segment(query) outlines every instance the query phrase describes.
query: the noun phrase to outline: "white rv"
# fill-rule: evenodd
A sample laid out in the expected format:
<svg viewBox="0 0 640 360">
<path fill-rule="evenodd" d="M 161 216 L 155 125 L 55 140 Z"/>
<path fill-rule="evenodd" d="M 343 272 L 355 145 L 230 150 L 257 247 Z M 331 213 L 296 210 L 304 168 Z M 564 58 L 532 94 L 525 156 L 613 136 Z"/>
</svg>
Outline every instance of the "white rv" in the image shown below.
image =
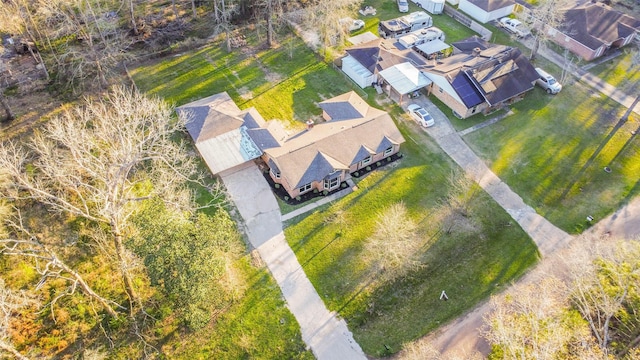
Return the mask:
<svg viewBox="0 0 640 360">
<path fill-rule="evenodd" d="M 398 42 L 406 48 L 409 48 L 413 46 L 423 44 L 421 43 L 432 41 L 437 39 L 438 40 L 445 41 L 445 35 L 443 31 L 436 27 L 428 27 L 430 28 L 423 29 L 416 31 L 410 33 L 399 38 Z"/>
<path fill-rule="evenodd" d="M 378 30 L 381 37 L 386 38 L 397 38 L 414 31 L 430 27 L 433 25 L 432 17 L 423 11 L 419 11 L 397 18 L 384 21 L 380 21 Z"/>
</svg>

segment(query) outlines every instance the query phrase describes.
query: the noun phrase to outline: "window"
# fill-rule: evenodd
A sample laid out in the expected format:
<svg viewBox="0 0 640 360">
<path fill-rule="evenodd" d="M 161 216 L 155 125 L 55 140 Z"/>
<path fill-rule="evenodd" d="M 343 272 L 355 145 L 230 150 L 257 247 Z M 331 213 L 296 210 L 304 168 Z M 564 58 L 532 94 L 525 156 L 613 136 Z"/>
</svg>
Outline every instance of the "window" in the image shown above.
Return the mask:
<svg viewBox="0 0 640 360">
<path fill-rule="evenodd" d="M 282 174 L 278 171 L 276 169 L 275 171 L 272 167 L 271 172 L 273 174 L 274 178 L 279 179 L 280 179 L 281 175 Z"/>
<path fill-rule="evenodd" d="M 477 109 L 477 106 L 474 106 L 472 109 L 472 113 L 475 113 Z"/>
<path fill-rule="evenodd" d="M 369 156 L 361 161 L 361 165 L 365 165 L 370 163 L 372 159 L 372 158 L 373 157 Z"/>
<path fill-rule="evenodd" d="M 438 88 L 439 93 L 443 93 L 443 88 L 439 87 Z"/>
<path fill-rule="evenodd" d="M 311 190 L 312 185 L 313 184 L 309 183 L 299 188 L 299 193 L 303 193 L 308 191 Z"/>
<path fill-rule="evenodd" d="M 339 185 L 339 177 L 334 177 L 336 178 L 326 179 L 324 181 L 324 188 L 327 189 L 332 189 Z"/>
<path fill-rule="evenodd" d="M 385 156 L 387 156 L 392 153 L 394 149 L 393 150 L 393 146 L 390 147 L 386 149 L 385 148 L 384 155 Z"/>
</svg>

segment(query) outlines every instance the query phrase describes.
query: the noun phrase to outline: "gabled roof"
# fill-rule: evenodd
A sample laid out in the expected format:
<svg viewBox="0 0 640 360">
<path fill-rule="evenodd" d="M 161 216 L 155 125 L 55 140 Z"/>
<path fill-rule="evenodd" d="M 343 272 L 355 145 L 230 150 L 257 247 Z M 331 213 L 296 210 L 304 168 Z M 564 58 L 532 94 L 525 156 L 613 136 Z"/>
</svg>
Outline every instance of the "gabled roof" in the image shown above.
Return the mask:
<svg viewBox="0 0 640 360">
<path fill-rule="evenodd" d="M 198 149 L 211 171 L 215 174 L 260 156 L 262 152 L 262 145 L 272 145 L 277 142 L 270 134 L 258 133 L 255 137 L 261 141 L 257 144 L 249 133 L 257 131 L 265 125 L 265 121 L 255 109 L 240 110 L 227 93 L 223 92 L 193 102 L 179 107 L 175 110 L 179 116 L 186 118 L 186 128 L 193 139 Z"/>
<path fill-rule="evenodd" d="M 244 121 L 240 117 L 241 111 L 226 92 L 207 97 L 179 107 L 176 110 L 180 116 L 185 116 L 187 120 L 186 126 L 187 130 L 196 143 L 202 141 L 215 137 L 238 128 L 243 125 Z"/>
<path fill-rule="evenodd" d="M 601 3 L 592 4 L 594 3 L 570 9 L 565 12 L 563 24 L 567 24 L 559 29 L 568 36 L 593 50 L 597 49 L 603 45 L 609 45 L 619 39 L 626 37 L 640 29 L 640 21 L 630 16 L 615 10 Z"/>
<path fill-rule="evenodd" d="M 346 169 L 350 166 L 375 153 L 388 148 L 393 144 L 399 144 L 405 141 L 390 116 L 384 111 L 371 107 L 356 94 L 352 92 L 324 101 L 324 105 L 331 104 L 339 104 L 346 107 L 354 106 L 347 111 L 355 117 L 347 118 L 340 116 L 340 120 L 329 121 L 317 124 L 312 128 L 303 131 L 282 141 L 280 146 L 265 150 L 287 183 L 294 188 L 300 187 L 313 181 L 321 181 L 335 170 Z"/>
<path fill-rule="evenodd" d="M 468 2 L 487 12 L 491 12 L 495 10 L 504 8 L 510 6 L 515 5 L 515 1 L 511 0 L 468 0 Z"/>
<path fill-rule="evenodd" d="M 352 91 L 321 102 L 318 104 L 328 116 L 333 120 L 356 119 L 365 117 L 369 108 L 370 108 L 368 104 L 353 91 Z"/>
<path fill-rule="evenodd" d="M 533 88 L 533 83 L 537 77 L 535 69 L 519 49 L 501 45 L 483 43 L 474 38 L 453 45 L 465 49 L 469 49 L 470 45 L 474 44 L 480 45 L 439 61 L 433 68 L 425 69 L 426 72 L 444 76 L 468 109 L 485 101 L 490 105 L 495 105 L 527 91 Z"/>
</svg>

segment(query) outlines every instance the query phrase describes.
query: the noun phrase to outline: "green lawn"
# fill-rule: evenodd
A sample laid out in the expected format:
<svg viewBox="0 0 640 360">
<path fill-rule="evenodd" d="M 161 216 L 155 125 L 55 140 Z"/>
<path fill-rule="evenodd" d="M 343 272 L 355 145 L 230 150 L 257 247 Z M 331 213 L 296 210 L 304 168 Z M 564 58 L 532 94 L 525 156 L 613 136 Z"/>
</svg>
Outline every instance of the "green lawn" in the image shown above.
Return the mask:
<svg viewBox="0 0 640 360">
<path fill-rule="evenodd" d="M 425 134 L 412 124 L 407 129 L 408 120 L 400 125 L 407 142 L 401 146 L 404 158 L 390 166 L 377 171 L 358 183 L 359 190 L 306 216 L 293 219 L 285 230 L 286 237 L 308 276 L 329 308 L 345 318 L 357 341 L 368 355 L 382 356 L 399 351 L 403 343 L 411 341 L 424 335 L 472 308 L 477 303 L 519 276 L 537 260 L 537 249 L 524 232 L 486 193 L 475 188 L 468 220 L 474 230 L 468 231 L 456 228 L 449 234 L 441 230 L 446 225 L 441 219 L 443 198 L 450 189 L 448 180 L 452 172 L 452 165 L 449 159 Z M 375 265 L 363 258 L 363 245 L 374 229 L 377 214 L 389 206 L 400 201 L 404 202 L 412 219 L 419 224 L 419 235 L 428 242 L 421 255 L 423 267 L 387 285 L 376 281 Z M 438 300 L 441 290 L 446 290 L 451 300 L 446 302 Z M 327 222 L 341 212 L 343 221 L 339 222 Z"/>
<path fill-rule="evenodd" d="M 633 64 L 632 59 L 632 51 L 640 51 L 637 47 L 630 46 L 622 50 L 624 54 L 620 56 L 600 64 L 590 69 L 589 71 L 606 82 L 629 94 L 637 94 L 640 90 L 639 83 L 640 85 L 640 64 Z"/>
<path fill-rule="evenodd" d="M 331 65 L 320 61 L 297 36 L 281 39 L 280 48 L 254 53 L 246 53 L 238 50 L 228 53 L 221 47 L 217 46 L 208 47 L 192 53 L 179 55 L 164 61 L 151 63 L 131 70 L 131 74 L 139 88 L 146 92 L 172 101 L 178 106 L 226 90 L 241 109 L 255 106 L 266 120 L 281 119 L 292 123 L 305 121 L 311 117 L 321 116 L 321 109 L 317 106 L 318 102 L 353 89 L 363 92 L 340 73 L 332 69 Z"/>
<path fill-rule="evenodd" d="M 304 350 L 306 346 L 300 336 L 298 324 L 293 316 L 285 306 L 279 287 L 265 268 L 258 269 L 250 264 L 248 254 L 239 264 L 242 275 L 246 280 L 244 296 L 217 319 L 214 326 L 210 326 L 196 333 L 186 334 L 171 334 L 162 350 L 169 358 L 180 359 L 314 359 L 311 352 Z"/>
<path fill-rule="evenodd" d="M 552 97 L 537 88 L 522 101 L 512 106 L 514 114 L 491 126 L 467 135 L 465 139 L 479 156 L 483 157 L 495 173 L 540 214 L 564 230 L 574 233 L 580 232 L 587 226 L 586 217 L 591 214 L 597 220 L 609 214 L 640 193 L 640 145 L 630 131 L 638 129 L 640 118 L 632 116 L 624 125 L 617 123 L 624 111 L 620 105 L 579 83 L 574 83 L 564 87 L 561 93 Z M 610 174 L 602 171 L 606 165 L 613 170 Z"/>
</svg>

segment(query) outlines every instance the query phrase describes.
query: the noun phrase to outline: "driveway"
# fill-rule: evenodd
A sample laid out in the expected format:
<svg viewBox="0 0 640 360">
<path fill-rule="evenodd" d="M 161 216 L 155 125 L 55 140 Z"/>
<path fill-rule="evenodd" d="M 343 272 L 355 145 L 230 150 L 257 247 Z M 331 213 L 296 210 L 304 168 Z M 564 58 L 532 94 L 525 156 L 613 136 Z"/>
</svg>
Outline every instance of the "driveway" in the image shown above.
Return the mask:
<svg viewBox="0 0 640 360">
<path fill-rule="evenodd" d="M 337 318 L 335 313 L 329 311 L 306 276 L 294 253 L 289 246 L 282 231 L 281 214 L 276 200 L 268 184 L 258 168 L 252 161 L 220 174 L 230 198 L 235 204 L 245 222 L 244 229 L 252 246 L 256 249 L 279 285 L 288 307 L 300 325 L 303 340 L 312 351 L 316 358 L 321 360 L 342 359 L 367 359 L 360 347 L 355 341 L 344 320 Z"/>
</svg>

